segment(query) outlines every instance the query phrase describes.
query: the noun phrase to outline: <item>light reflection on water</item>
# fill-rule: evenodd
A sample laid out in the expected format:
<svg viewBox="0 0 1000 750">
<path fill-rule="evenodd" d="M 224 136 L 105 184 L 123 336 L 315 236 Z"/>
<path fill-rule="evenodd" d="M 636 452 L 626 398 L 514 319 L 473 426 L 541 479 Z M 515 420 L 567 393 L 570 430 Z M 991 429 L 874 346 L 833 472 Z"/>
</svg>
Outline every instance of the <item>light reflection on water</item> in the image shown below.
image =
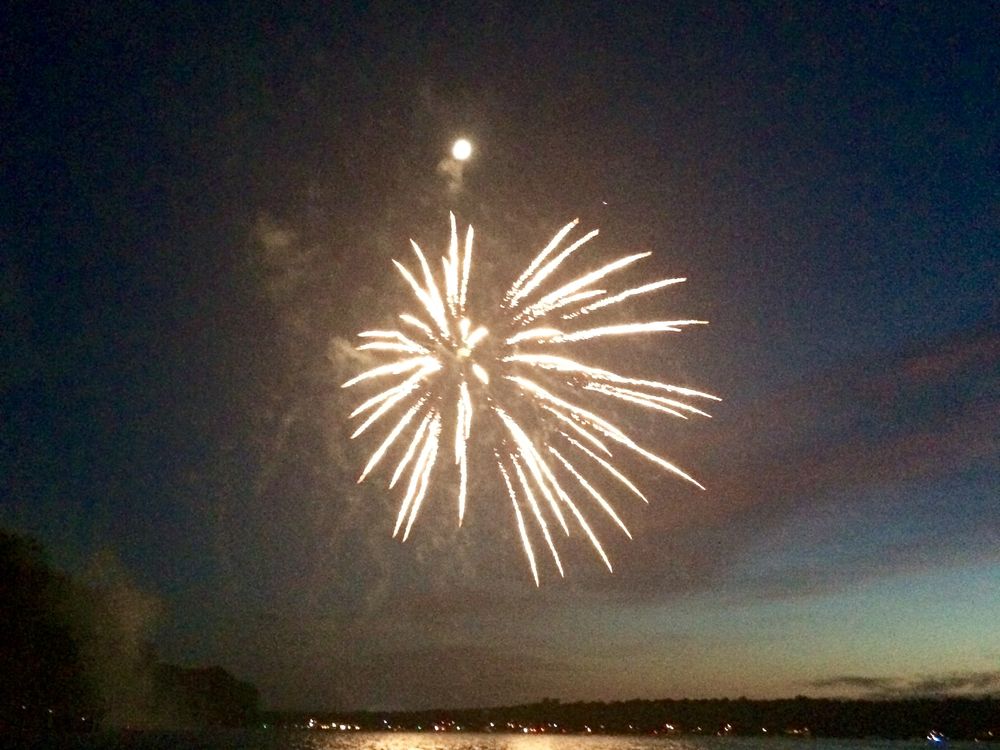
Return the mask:
<svg viewBox="0 0 1000 750">
<path fill-rule="evenodd" d="M 288 738 L 292 743 L 268 746 L 282 750 L 572 750 L 576 748 L 583 750 L 926 750 L 928 743 L 921 741 L 901 741 L 858 739 L 809 739 L 718 737 L 648 737 L 557 735 L 473 734 L 385 733 L 338 735 L 314 732 Z M 953 750 L 959 749 L 970 743 L 952 743 Z"/>
<path fill-rule="evenodd" d="M 309 744 L 301 746 L 301 750 L 379 750 L 571 750 L 576 747 L 585 750 L 709 750 L 705 743 L 689 742 L 684 739 L 615 737 L 568 735 L 464 734 L 392 733 L 386 734 L 317 737 L 309 739 Z"/>
<path fill-rule="evenodd" d="M 63 737 L 61 741 L 25 746 L 61 750 L 571 750 L 582 750 L 928 750 L 925 741 L 856 740 L 720 737 L 692 736 L 676 737 L 485 734 L 459 733 L 348 733 L 296 730 L 216 731 L 190 733 L 130 733 L 89 736 Z M 983 746 L 957 742 L 950 745 L 951 750 L 977 750 Z"/>
</svg>

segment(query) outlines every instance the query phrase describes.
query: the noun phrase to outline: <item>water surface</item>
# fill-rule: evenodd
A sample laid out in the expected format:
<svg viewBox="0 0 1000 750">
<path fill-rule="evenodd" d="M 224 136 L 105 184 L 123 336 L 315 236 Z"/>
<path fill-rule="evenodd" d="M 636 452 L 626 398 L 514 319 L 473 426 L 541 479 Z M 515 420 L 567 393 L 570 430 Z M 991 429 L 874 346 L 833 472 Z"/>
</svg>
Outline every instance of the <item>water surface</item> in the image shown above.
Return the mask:
<svg viewBox="0 0 1000 750">
<path fill-rule="evenodd" d="M 231 731 L 152 733 L 120 733 L 95 736 L 64 737 L 60 742 L 47 741 L 29 742 L 21 747 L 54 748 L 58 750 L 395 750 L 572 750 L 576 748 L 583 750 L 927 750 L 929 744 L 923 740 L 902 741 L 859 739 L 805 739 L 684 736 L 672 737 L 568 735 L 520 735 L 514 734 L 338 732 L 295 730 L 241 730 Z M 950 743 L 950 750 L 973 750 L 974 743 Z"/>
</svg>

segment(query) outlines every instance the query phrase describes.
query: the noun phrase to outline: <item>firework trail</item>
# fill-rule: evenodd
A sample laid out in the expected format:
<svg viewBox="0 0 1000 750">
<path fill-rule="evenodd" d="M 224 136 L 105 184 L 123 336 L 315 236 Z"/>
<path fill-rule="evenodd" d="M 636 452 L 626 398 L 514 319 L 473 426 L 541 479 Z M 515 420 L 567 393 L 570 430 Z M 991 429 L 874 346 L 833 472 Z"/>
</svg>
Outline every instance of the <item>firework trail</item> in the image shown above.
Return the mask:
<svg viewBox="0 0 1000 750">
<path fill-rule="evenodd" d="M 400 262 L 392 261 L 420 304 L 420 314 L 401 313 L 399 330 L 369 330 L 357 335 L 365 341 L 357 349 L 388 353 L 394 359 L 351 378 L 343 388 L 370 381 L 393 383 L 360 404 L 349 416 L 363 419 L 350 437 L 357 437 L 392 412 L 400 414 L 367 462 L 357 482 L 363 481 L 391 451 L 399 455 L 388 485 L 392 489 L 402 478 L 406 487 L 392 534 L 407 540 L 436 472 L 457 480 L 458 523 L 463 523 L 468 489 L 469 451 L 475 421 L 490 420 L 493 458 L 514 510 L 519 535 L 536 584 L 540 580 L 528 522 L 533 520 L 561 576 L 563 571 L 553 534 L 570 534 L 572 522 L 579 526 L 610 571 L 611 562 L 574 496 L 588 496 L 628 537 L 632 537 L 593 476 L 608 478 L 648 503 L 639 488 L 613 462 L 612 447 L 633 453 L 703 489 L 702 485 L 671 462 L 639 445 L 623 429 L 579 402 L 593 394 L 682 418 L 710 415 L 690 403 L 699 399 L 719 400 L 710 394 L 653 380 L 631 378 L 566 357 L 566 346 L 604 337 L 625 337 L 658 332 L 677 332 L 702 320 L 664 320 L 578 327 L 581 320 L 630 298 L 683 282 L 684 278 L 666 278 L 612 294 L 601 287 L 617 272 L 651 255 L 642 252 L 616 259 L 546 292 L 543 287 L 571 256 L 599 233 L 595 230 L 559 250 L 579 220 L 562 227 L 503 296 L 496 315 L 502 330 L 492 332 L 473 322 L 467 311 L 474 233 L 470 225 L 462 242 L 452 213 L 449 249 L 437 277 L 420 247 L 411 240 L 421 278 Z M 544 434 L 544 440 L 532 439 L 524 425 L 530 422 Z M 438 459 L 450 454 L 455 469 L 440 468 Z"/>
</svg>

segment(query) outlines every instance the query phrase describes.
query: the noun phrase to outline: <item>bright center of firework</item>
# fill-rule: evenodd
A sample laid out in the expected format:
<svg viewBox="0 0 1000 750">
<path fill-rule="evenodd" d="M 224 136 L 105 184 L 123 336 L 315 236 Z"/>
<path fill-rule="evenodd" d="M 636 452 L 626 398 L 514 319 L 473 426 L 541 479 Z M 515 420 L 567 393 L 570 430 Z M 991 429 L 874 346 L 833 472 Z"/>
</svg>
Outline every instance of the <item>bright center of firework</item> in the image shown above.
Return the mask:
<svg viewBox="0 0 1000 750">
<path fill-rule="evenodd" d="M 461 161 L 465 161 L 471 156 L 472 146 L 470 142 L 463 138 L 455 141 L 452 148 L 452 154 L 455 159 Z"/>
<path fill-rule="evenodd" d="M 452 214 L 450 241 L 437 275 L 418 244 L 411 242 L 420 269 L 416 275 L 402 263 L 393 261 L 414 295 L 418 314 L 401 313 L 399 330 L 368 330 L 358 335 L 368 340 L 357 349 L 392 353 L 394 359 L 365 371 L 343 385 L 392 378 L 391 384 L 361 403 L 350 416 L 368 415 L 350 437 L 357 437 L 394 408 L 402 413 L 366 463 L 359 482 L 390 452 L 398 459 L 388 487 L 403 479 L 406 488 L 393 532 L 408 536 L 434 478 L 444 475 L 457 480 L 458 519 L 462 522 L 469 488 L 470 449 L 487 441 L 512 507 L 518 530 L 536 584 L 539 578 L 529 527 L 532 518 L 560 573 L 564 572 L 551 531 L 569 534 L 572 522 L 578 526 L 610 570 L 611 564 L 584 512 L 589 505 L 630 536 L 627 528 L 603 493 L 618 484 L 643 500 L 647 499 L 619 465 L 620 454 L 633 454 L 702 487 L 678 467 L 635 442 L 624 430 L 583 400 L 616 401 L 685 419 L 708 415 L 688 401 L 716 397 L 684 387 L 618 374 L 569 358 L 562 345 L 607 337 L 623 338 L 657 332 L 677 332 L 702 320 L 664 320 L 586 325 L 584 321 L 601 318 L 601 310 L 685 280 L 680 278 L 662 279 L 615 292 L 603 288 L 615 273 L 650 255 L 641 252 L 605 263 L 559 285 L 553 283 L 570 257 L 598 233 L 594 230 L 561 249 L 562 242 L 578 222 L 566 224 L 542 250 L 487 315 L 495 331 L 473 323 L 467 313 L 474 232 L 470 226 L 462 243 Z M 462 138 L 453 145 L 453 157 L 462 161 L 471 155 L 471 144 Z M 488 425 L 472 440 L 473 423 Z"/>
</svg>

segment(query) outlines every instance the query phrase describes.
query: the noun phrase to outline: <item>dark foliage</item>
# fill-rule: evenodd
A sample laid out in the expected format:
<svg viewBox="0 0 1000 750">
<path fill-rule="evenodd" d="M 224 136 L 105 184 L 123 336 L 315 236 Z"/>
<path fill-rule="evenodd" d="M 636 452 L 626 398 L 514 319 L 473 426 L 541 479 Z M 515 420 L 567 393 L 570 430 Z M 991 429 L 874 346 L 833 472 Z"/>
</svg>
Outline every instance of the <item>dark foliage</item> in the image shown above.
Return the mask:
<svg viewBox="0 0 1000 750">
<path fill-rule="evenodd" d="M 154 682 L 158 703 L 174 706 L 189 726 L 221 726 L 234 727 L 248 724 L 256 717 L 258 694 L 256 688 L 249 683 L 238 681 L 220 667 L 187 669 L 167 664 L 157 664 L 155 671 Z"/>
<path fill-rule="evenodd" d="M 179 727 L 238 726 L 254 720 L 259 695 L 252 685 L 238 681 L 221 668 L 187 669 L 158 662 L 152 648 L 142 641 L 134 623 L 150 610 L 152 598 L 125 582 L 115 571 L 84 582 L 57 571 L 49 563 L 41 546 L 34 540 L 0 529 L 0 731 L 91 731 L 98 727 L 166 728 Z"/>
<path fill-rule="evenodd" d="M 12 726 L 57 727 L 81 715 L 84 723 L 92 705 L 92 696 L 88 694 L 78 646 L 77 627 L 70 614 L 86 596 L 86 592 L 67 577 L 51 569 L 38 542 L 0 530 L 0 675 L 0 728 Z"/>
</svg>

